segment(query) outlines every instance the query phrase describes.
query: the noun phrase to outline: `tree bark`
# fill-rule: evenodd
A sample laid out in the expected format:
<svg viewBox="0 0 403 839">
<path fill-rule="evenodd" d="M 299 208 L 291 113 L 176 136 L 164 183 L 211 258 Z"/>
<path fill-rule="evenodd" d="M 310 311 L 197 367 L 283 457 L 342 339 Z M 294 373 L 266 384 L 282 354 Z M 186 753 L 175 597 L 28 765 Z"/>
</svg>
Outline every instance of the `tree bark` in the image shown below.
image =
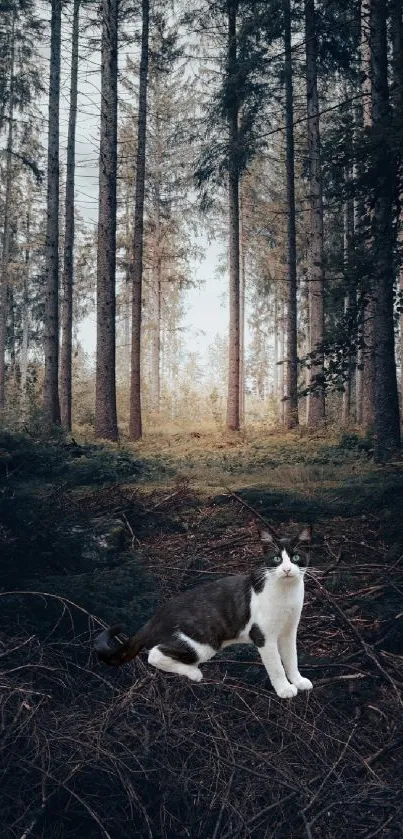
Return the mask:
<svg viewBox="0 0 403 839">
<path fill-rule="evenodd" d="M 362 409 L 361 416 L 362 424 L 368 431 L 374 427 L 375 407 L 375 368 L 374 345 L 374 302 L 372 277 L 368 277 L 362 296 L 362 341 L 363 345 L 362 354 Z M 363 114 L 363 127 L 368 133 L 371 129 L 372 123 L 372 80 L 371 57 L 371 0 L 361 0 L 361 63 Z M 364 211 L 364 218 L 361 227 L 361 233 L 364 240 L 368 238 L 368 230 L 371 225 L 371 211 L 367 205 Z M 367 247 L 371 248 L 371 243 L 367 240 Z"/>
<path fill-rule="evenodd" d="M 158 414 L 160 412 L 161 390 L 161 327 L 162 305 L 162 271 L 161 256 L 159 251 L 160 245 L 158 236 L 157 234 L 156 252 L 156 261 L 154 279 L 154 304 L 151 353 L 151 375 L 152 379 L 151 386 L 151 394 L 152 410 Z M 157 222 L 157 228 L 160 226 Z"/>
<path fill-rule="evenodd" d="M 319 108 L 317 84 L 317 54 L 316 17 L 314 0 L 305 0 L 306 75 L 308 130 L 309 201 L 310 209 L 310 226 L 308 268 L 309 303 L 310 319 L 310 352 L 315 354 L 315 358 L 310 360 L 309 388 L 316 388 L 308 396 L 307 425 L 316 428 L 325 419 L 325 406 L 323 380 L 324 372 L 324 358 L 321 346 L 324 335 L 324 300 L 323 218 L 322 181 L 319 118 Z"/>
<path fill-rule="evenodd" d="M 357 324 L 357 345 L 355 371 L 355 420 L 358 425 L 362 425 L 363 389 L 363 336 L 362 321 L 360 317 L 361 305 L 361 289 L 357 288 L 354 303 L 358 317 Z M 362 104 L 357 100 L 354 109 L 354 124 L 353 137 L 354 149 L 353 180 L 355 184 L 359 181 L 359 166 L 357 158 L 358 146 L 358 136 L 362 123 Z M 353 243 L 354 251 L 357 252 L 361 244 L 361 240 L 360 233 L 361 229 L 360 208 L 360 201 L 356 195 L 353 201 Z"/>
<path fill-rule="evenodd" d="M 390 9 L 391 17 L 392 47 L 392 62 L 393 84 L 394 91 L 393 98 L 395 131 L 401 136 L 403 117 L 403 29 L 402 0 L 392 0 Z M 398 285 L 400 297 L 403 304 L 403 165 L 399 159 L 397 174 L 398 181 L 397 190 L 397 226 L 398 264 Z M 400 343 L 400 409 L 401 421 L 403 418 L 403 307 L 399 317 Z"/>
<path fill-rule="evenodd" d="M 276 410 L 279 417 L 280 412 L 278 407 L 279 403 L 280 394 L 279 383 L 279 308 L 278 283 L 276 279 L 274 286 L 274 295 L 273 318 L 274 351 L 273 356 L 274 365 L 273 378 L 273 393 L 276 403 Z"/>
<path fill-rule="evenodd" d="M 238 121 L 239 107 L 237 85 L 237 14 L 238 4 L 237 0 L 228 0 L 227 4 L 228 22 L 228 58 L 227 62 L 228 84 L 228 109 L 227 113 L 229 138 L 228 180 L 229 230 L 229 357 L 227 411 L 226 422 L 228 429 L 236 431 L 240 429 L 240 306 L 239 209 Z"/>
<path fill-rule="evenodd" d="M 8 299 L 8 275 L 10 251 L 11 225 L 12 168 L 14 113 L 14 75 L 15 53 L 15 11 L 13 11 L 10 35 L 10 57 L 9 64 L 10 84 L 9 121 L 6 152 L 6 166 L 5 179 L 6 183 L 4 208 L 3 241 L 1 268 L 0 299 L 0 410 L 5 409 L 5 373 L 6 369 L 5 360 L 7 329 Z"/>
<path fill-rule="evenodd" d="M 125 196 L 124 200 L 125 206 L 125 241 L 124 245 L 125 251 L 125 283 L 122 292 L 123 328 L 123 345 L 124 349 L 123 358 L 123 375 L 128 381 L 130 377 L 130 352 L 132 285 L 132 250 L 131 227 L 130 223 L 132 214 L 131 187 L 126 181 L 125 186 Z"/>
<path fill-rule="evenodd" d="M 161 166 L 162 152 L 159 108 L 161 104 L 158 98 L 158 78 L 156 84 L 155 144 L 154 174 L 155 180 L 155 239 L 153 247 L 154 256 L 153 261 L 153 285 L 154 307 L 152 322 L 151 365 L 151 401 L 153 410 L 159 415 L 161 399 L 161 355 L 162 275 L 163 237 L 161 222 Z"/>
<path fill-rule="evenodd" d="M 28 396 L 27 389 L 28 367 L 29 331 L 29 285 L 30 263 L 31 252 L 30 245 L 31 215 L 31 202 L 32 198 L 31 191 L 29 191 L 26 215 L 25 234 L 25 257 L 23 273 L 23 288 L 21 317 L 22 325 L 22 337 L 20 363 L 20 410 L 22 419 L 26 420 L 28 409 Z"/>
<path fill-rule="evenodd" d="M 75 144 L 77 104 L 78 68 L 79 27 L 79 13 L 81 0 L 74 0 L 73 15 L 71 69 L 69 123 L 68 130 L 66 184 L 65 217 L 64 264 L 62 282 L 63 293 L 61 309 L 61 328 L 62 334 L 60 376 L 60 393 L 61 421 L 64 429 L 71 431 L 72 389 L 72 332 L 73 310 L 74 254 L 75 220 L 74 215 Z"/>
<path fill-rule="evenodd" d="M 19 373 L 17 366 L 16 341 L 15 318 L 15 311 L 14 292 L 12 284 L 9 284 L 8 289 L 8 306 L 7 306 L 9 314 L 9 354 L 10 358 L 9 379 L 14 385 L 18 383 Z"/>
<path fill-rule="evenodd" d="M 245 332 L 245 292 L 246 270 L 246 239 L 244 209 L 244 203 L 242 199 L 242 184 L 240 190 L 240 278 L 240 425 L 245 426 Z"/>
<path fill-rule="evenodd" d="M 137 440 L 142 437 L 141 386 L 141 339 L 142 303 L 143 247 L 144 210 L 145 175 L 147 108 L 148 64 L 149 38 L 149 0 L 142 0 L 142 26 L 140 72 L 139 77 L 139 102 L 135 197 L 133 241 L 133 285 L 132 308 L 131 376 L 129 434 L 131 440 Z"/>
<path fill-rule="evenodd" d="M 116 406 L 116 351 L 115 328 L 116 297 L 116 198 L 117 152 L 117 46 L 118 0 L 102 0 L 101 90 L 100 157 L 99 176 L 99 206 L 97 272 L 97 339 L 96 362 L 96 436 L 116 441 L 118 436 Z"/>
<path fill-rule="evenodd" d="M 279 353 L 280 357 L 279 374 L 279 411 L 281 424 L 284 425 L 285 419 L 285 404 L 284 400 L 285 392 L 285 356 L 286 336 L 285 336 L 286 308 L 284 301 L 281 301 L 282 312 L 279 321 Z"/>
<path fill-rule="evenodd" d="M 351 259 L 353 242 L 354 219 L 353 212 L 353 208 L 351 200 L 347 198 L 344 203 L 343 212 L 343 252 L 344 270 L 345 276 L 350 284 Z M 348 426 L 351 420 L 352 386 L 353 364 L 353 357 L 351 352 L 348 352 L 346 377 L 344 383 L 344 388 L 342 402 L 342 426 Z M 344 312 L 347 317 L 351 311 L 353 303 L 350 291 L 346 291 L 344 302 Z M 349 178 L 349 173 L 346 173 L 346 182 Z"/>
<path fill-rule="evenodd" d="M 374 457 L 380 463 L 400 456 L 400 427 L 395 357 L 393 307 L 394 266 L 393 261 L 394 251 L 393 208 L 397 172 L 395 151 L 385 142 L 385 129 L 391 124 L 389 103 L 387 49 L 387 26 L 386 5 L 384 0 L 371 0 L 372 91 L 373 157 L 373 181 L 375 185 L 372 242 L 374 285 L 374 334 L 375 356 L 375 438 Z"/>
<path fill-rule="evenodd" d="M 45 363 L 44 385 L 43 390 L 44 410 L 47 420 L 52 423 L 60 423 L 60 412 L 58 388 L 59 332 L 59 313 L 58 309 L 59 297 L 59 120 L 61 45 L 61 0 L 52 0 L 51 21 L 50 70 L 49 95 L 48 154 L 47 214 L 46 237 L 46 278 L 45 301 L 45 333 L 44 337 Z"/>
<path fill-rule="evenodd" d="M 297 266 L 296 243 L 295 190 L 294 139 L 293 78 L 291 42 L 291 5 L 290 0 L 283 0 L 284 20 L 284 36 L 285 58 L 284 70 L 285 78 L 285 111 L 286 133 L 286 189 L 287 211 L 287 356 L 285 364 L 285 380 L 286 384 L 284 410 L 284 422 L 288 430 L 298 425 L 298 362 L 297 339 Z"/>
</svg>

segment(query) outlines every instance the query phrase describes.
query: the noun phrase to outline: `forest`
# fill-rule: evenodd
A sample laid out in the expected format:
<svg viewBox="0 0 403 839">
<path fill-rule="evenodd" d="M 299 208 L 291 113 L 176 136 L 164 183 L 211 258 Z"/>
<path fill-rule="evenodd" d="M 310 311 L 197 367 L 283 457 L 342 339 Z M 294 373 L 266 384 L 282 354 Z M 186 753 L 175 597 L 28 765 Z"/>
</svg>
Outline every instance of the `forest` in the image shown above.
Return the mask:
<svg viewBox="0 0 403 839">
<path fill-rule="evenodd" d="M 0 833 L 7 839 L 337 839 L 401 839 L 403 766 L 403 457 L 403 0 L 0 0 Z M 260 532 L 266 525 L 292 537 L 309 524 L 314 532 L 298 641 L 300 666 L 315 687 L 288 700 L 277 697 L 254 646 L 228 647 L 204 665 L 201 685 L 150 667 L 144 654 L 119 669 L 104 668 L 94 653 L 94 637 L 109 624 L 133 633 L 172 595 L 230 574 L 244 574 L 263 565 Z"/>
</svg>

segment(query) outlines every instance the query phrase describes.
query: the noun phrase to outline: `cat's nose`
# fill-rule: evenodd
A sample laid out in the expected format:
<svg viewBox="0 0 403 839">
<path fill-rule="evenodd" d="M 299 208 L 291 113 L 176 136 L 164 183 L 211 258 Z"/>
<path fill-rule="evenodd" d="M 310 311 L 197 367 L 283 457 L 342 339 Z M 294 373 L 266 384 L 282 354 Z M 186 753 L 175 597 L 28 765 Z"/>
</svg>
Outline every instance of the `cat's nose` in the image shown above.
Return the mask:
<svg viewBox="0 0 403 839">
<path fill-rule="evenodd" d="M 291 569 L 283 569 L 286 576 L 290 576 L 291 572 Z"/>
</svg>

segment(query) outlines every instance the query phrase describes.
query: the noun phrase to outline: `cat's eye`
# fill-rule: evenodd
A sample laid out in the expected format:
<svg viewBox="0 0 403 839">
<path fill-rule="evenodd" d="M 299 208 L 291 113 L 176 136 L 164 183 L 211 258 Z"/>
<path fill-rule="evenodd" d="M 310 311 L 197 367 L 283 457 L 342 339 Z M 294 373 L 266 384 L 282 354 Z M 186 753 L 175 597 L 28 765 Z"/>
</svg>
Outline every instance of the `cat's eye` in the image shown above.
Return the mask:
<svg viewBox="0 0 403 839">
<path fill-rule="evenodd" d="M 297 564 L 301 562 L 302 561 L 302 557 L 298 554 L 294 554 L 292 557 L 292 561 L 296 563 Z"/>
<path fill-rule="evenodd" d="M 281 564 L 282 560 L 283 559 L 279 556 L 277 555 L 272 558 L 273 563 L 277 565 Z"/>
</svg>

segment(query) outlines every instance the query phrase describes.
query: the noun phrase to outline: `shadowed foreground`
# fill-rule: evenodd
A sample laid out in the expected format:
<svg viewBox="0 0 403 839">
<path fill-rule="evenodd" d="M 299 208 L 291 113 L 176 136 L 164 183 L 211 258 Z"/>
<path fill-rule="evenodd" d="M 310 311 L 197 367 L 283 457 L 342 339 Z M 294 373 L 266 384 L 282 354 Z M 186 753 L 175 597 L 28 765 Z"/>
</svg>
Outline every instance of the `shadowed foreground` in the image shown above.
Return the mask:
<svg viewBox="0 0 403 839">
<path fill-rule="evenodd" d="M 292 532 L 308 521 L 314 522 L 315 544 L 311 565 L 325 573 L 307 577 L 307 596 L 299 633 L 300 670 L 314 682 L 314 691 L 289 701 L 276 698 L 256 651 L 250 647 L 227 649 L 202 667 L 204 681 L 198 685 L 151 669 L 144 656 L 116 671 L 101 666 L 91 653 L 93 638 L 105 621 L 123 620 L 133 632 L 158 603 L 173 593 L 219 575 L 241 571 L 259 563 L 258 517 L 229 493 L 207 496 L 180 479 L 172 486 L 145 492 L 123 482 L 99 488 L 54 488 L 43 495 L 40 508 L 27 509 L 25 484 L 23 502 L 26 527 L 16 528 L 17 487 L 3 494 L 3 513 L 9 517 L 4 562 L 14 589 L 23 582 L 25 593 L 0 591 L 1 776 L 0 799 L 3 835 L 20 839 L 156 837 L 307 839 L 401 837 L 403 769 L 402 628 L 403 555 L 399 519 L 402 497 L 400 470 L 331 480 L 323 470 L 297 481 L 295 472 L 284 466 L 282 486 L 261 485 L 238 491 L 239 497 L 280 529 Z M 86 527 L 92 534 L 88 545 L 83 536 Z M 68 553 L 70 536 L 77 553 Z"/>
</svg>

